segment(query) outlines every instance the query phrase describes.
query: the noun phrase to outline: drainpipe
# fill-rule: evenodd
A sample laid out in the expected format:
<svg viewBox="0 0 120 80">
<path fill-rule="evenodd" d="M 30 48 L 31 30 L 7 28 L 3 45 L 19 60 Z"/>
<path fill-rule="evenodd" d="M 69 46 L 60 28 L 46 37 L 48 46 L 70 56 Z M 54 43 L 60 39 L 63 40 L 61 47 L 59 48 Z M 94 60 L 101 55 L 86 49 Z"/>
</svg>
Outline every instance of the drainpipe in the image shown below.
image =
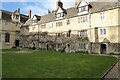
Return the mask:
<svg viewBox="0 0 120 80">
<path fill-rule="evenodd" d="M 90 41 L 91 39 L 91 14 L 89 9 L 89 21 L 90 33 Z M 92 51 L 92 47 L 91 40 L 89 44 L 90 45 L 89 49 L 90 47 L 89 53 L 93 52 Z"/>
</svg>

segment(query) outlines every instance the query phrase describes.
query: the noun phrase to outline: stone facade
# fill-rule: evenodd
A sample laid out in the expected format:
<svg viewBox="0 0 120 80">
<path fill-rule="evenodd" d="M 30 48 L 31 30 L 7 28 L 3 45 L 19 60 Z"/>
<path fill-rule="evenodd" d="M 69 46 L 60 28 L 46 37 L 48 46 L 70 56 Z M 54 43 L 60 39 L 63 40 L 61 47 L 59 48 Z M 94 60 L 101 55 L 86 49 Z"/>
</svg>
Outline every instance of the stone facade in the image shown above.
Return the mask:
<svg viewBox="0 0 120 80">
<path fill-rule="evenodd" d="M 0 35 L 1 39 L 1 42 L 2 46 L 1 44 L 2 49 L 8 49 L 12 48 L 19 47 L 20 43 L 19 44 L 20 40 L 20 28 L 28 18 L 26 15 L 20 14 L 20 9 L 18 8 L 19 9 L 14 12 L 11 12 L 3 10 L 0 10 L 0 14 L 1 12 L 0 17 L 1 15 L 0 20 L 0 31 L 1 37 Z"/>
<path fill-rule="evenodd" d="M 77 52 L 82 51 L 92 53 L 104 54 L 115 53 L 119 53 L 120 48 L 118 46 L 120 42 L 120 38 L 119 31 L 120 33 L 119 24 L 120 18 L 119 14 L 120 10 L 119 6 L 120 6 L 119 2 L 91 2 L 89 3 L 83 0 L 79 1 L 76 1 L 75 5 L 76 6 L 68 9 L 64 9 L 63 7 L 63 3 L 58 1 L 56 4 L 57 5 L 56 10 L 52 12 L 42 16 L 39 16 L 39 17 L 35 15 L 31 20 L 34 22 L 35 22 L 35 19 L 38 20 L 36 23 L 32 23 L 29 25 L 29 31 L 27 32 L 31 33 L 36 34 L 37 39 L 35 38 L 32 39 L 36 40 L 32 42 L 35 43 L 36 47 L 48 49 L 49 46 L 52 46 L 53 49 L 59 50 L 63 49 L 67 52 Z M 38 35 L 40 36 L 42 35 L 37 33 L 47 33 L 45 36 L 43 41 L 41 42 L 40 40 L 44 37 L 37 37 Z M 97 5 L 98 7 L 95 6 Z"/>
<path fill-rule="evenodd" d="M 48 14 L 42 16 L 36 15 L 34 15 L 31 19 L 31 11 L 27 12 L 29 13 L 29 19 L 26 20 L 28 21 L 23 21 L 26 23 L 22 24 L 19 20 L 17 23 L 10 22 L 9 25 L 10 26 L 11 25 L 10 29 L 8 29 L 10 34 L 12 34 L 15 36 L 10 36 L 12 39 L 10 43 L 4 43 L 3 41 L 3 45 L 7 45 L 5 46 L 11 45 L 8 48 L 15 46 L 15 40 L 20 40 L 20 44 L 19 46 L 23 48 L 34 48 L 32 47 L 39 49 L 51 49 L 69 52 L 84 52 L 102 54 L 110 54 L 114 53 L 119 54 L 120 52 L 120 19 L 120 2 L 87 2 L 84 0 L 75 0 L 75 6 L 71 8 L 68 9 L 64 9 L 63 4 L 61 1 L 57 1 L 56 4 L 56 10 L 53 11 L 48 13 Z M 8 28 L 8 27 L 5 22 L 1 22 L 6 24 L 1 26 L 5 28 L 5 30 L 3 28 L 2 30 L 2 34 L 4 34 L 7 32 L 3 32 Z M 13 31 L 10 31 L 11 27 Z M 13 21 L 16 22 L 16 21 L 17 20 Z M 19 25 L 18 23 L 19 21 Z M 13 26 L 14 24 L 14 28 Z"/>
</svg>

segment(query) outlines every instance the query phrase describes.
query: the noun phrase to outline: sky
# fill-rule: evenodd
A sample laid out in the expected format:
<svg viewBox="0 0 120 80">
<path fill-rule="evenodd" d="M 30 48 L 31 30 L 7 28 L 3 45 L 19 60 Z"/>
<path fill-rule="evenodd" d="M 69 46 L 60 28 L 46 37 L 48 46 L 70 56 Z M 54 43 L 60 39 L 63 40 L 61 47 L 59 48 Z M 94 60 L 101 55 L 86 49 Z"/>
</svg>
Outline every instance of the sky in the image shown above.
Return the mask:
<svg viewBox="0 0 120 80">
<path fill-rule="evenodd" d="M 48 10 L 50 10 L 51 11 L 56 9 L 56 1 L 58 0 L 1 0 L 0 3 L 0 9 L 7 10 L 13 12 L 19 8 L 20 8 L 20 12 L 23 14 L 27 14 L 29 9 L 30 10 L 32 11 L 32 15 L 37 14 L 38 15 L 42 15 L 47 14 Z M 66 9 L 74 6 L 75 2 L 74 1 L 76 0 L 61 0 L 63 3 L 64 8 Z M 85 0 L 89 2 L 92 1 L 96 1 L 94 0 Z"/>
</svg>

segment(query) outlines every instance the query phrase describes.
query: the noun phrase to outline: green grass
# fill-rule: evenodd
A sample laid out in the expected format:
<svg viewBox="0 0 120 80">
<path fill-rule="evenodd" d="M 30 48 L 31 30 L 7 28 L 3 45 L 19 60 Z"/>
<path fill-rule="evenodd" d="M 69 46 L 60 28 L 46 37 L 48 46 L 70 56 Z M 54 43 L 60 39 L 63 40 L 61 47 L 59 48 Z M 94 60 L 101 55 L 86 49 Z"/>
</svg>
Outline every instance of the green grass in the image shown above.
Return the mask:
<svg viewBox="0 0 120 80">
<path fill-rule="evenodd" d="M 0 51 L 5 52 L 11 52 L 16 51 L 20 51 L 20 49 L 12 48 L 14 49 L 3 49 Z"/>
<path fill-rule="evenodd" d="M 52 51 L 33 51 L 33 53 L 24 54 L 14 53 L 3 53 L 3 73 L 3 78 L 100 78 L 107 70 L 107 69 L 111 67 L 116 60 L 117 59 L 111 56 L 106 56 L 88 55 L 84 55 L 76 53 L 64 53 Z"/>
</svg>

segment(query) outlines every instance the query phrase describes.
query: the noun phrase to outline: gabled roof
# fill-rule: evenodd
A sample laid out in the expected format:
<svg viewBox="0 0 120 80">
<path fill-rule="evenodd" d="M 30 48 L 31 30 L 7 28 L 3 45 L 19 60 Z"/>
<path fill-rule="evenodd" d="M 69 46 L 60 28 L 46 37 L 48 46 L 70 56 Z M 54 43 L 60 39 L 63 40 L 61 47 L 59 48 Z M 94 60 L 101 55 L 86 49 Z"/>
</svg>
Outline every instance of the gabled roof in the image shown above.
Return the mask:
<svg viewBox="0 0 120 80">
<path fill-rule="evenodd" d="M 12 18 L 11 17 L 13 12 L 8 11 L 4 10 L 0 10 L 2 13 L 1 17 L 2 19 L 3 20 L 12 21 Z M 20 14 L 20 22 L 25 23 L 28 19 L 30 17 L 26 16 L 28 15 Z"/>
<path fill-rule="evenodd" d="M 90 4 L 84 0 L 81 0 L 77 6 L 78 7 L 81 3 L 83 1 L 88 5 Z"/>
<path fill-rule="evenodd" d="M 40 21 L 41 17 L 42 16 L 37 15 L 33 15 L 36 16 L 37 20 Z"/>
<path fill-rule="evenodd" d="M 89 2 L 89 4 L 91 7 L 90 11 L 91 13 L 95 13 L 101 11 L 110 9 L 118 7 L 120 7 L 120 2 Z M 55 12 L 49 13 L 45 15 L 41 16 L 40 21 L 38 23 L 40 24 L 50 22 L 56 21 L 56 10 Z M 77 15 L 78 13 L 78 9 L 74 7 L 73 7 L 71 8 L 66 9 L 67 14 L 65 16 L 66 19 L 71 18 L 79 15 Z M 31 21 L 31 23 L 32 23 L 32 22 Z"/>
<path fill-rule="evenodd" d="M 65 14 L 67 13 L 65 9 L 60 7 L 58 7 L 56 11 L 55 9 L 55 15 L 59 9 L 59 8 L 62 9 Z"/>
</svg>

